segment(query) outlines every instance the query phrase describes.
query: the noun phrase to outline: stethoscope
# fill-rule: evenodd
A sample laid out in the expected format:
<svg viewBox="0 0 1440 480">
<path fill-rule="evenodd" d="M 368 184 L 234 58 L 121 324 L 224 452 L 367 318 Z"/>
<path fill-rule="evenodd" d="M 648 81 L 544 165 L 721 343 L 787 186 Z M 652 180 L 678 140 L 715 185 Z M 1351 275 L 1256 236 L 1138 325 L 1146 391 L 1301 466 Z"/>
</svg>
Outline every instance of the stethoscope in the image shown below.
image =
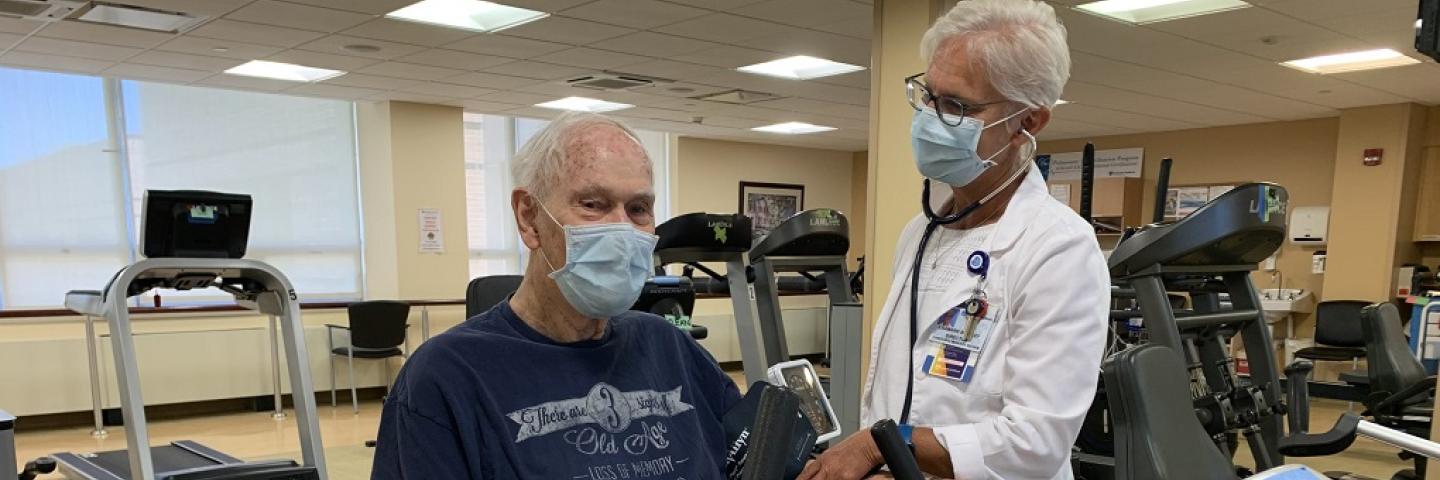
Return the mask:
<svg viewBox="0 0 1440 480">
<path fill-rule="evenodd" d="M 1024 173 L 1029 170 L 1028 165 L 1022 165 L 1003 182 L 988 194 L 957 212 L 941 216 L 936 213 L 931 205 L 931 179 L 925 178 L 922 190 L 922 209 L 928 221 L 917 248 L 911 267 L 909 298 L 909 318 L 908 329 L 909 347 L 907 351 L 908 367 L 906 371 L 907 386 L 899 422 L 902 426 L 907 424 L 911 409 L 914 387 L 914 348 L 918 340 L 918 331 L 916 327 L 918 319 L 918 295 L 921 267 L 927 245 L 932 235 L 939 227 L 961 221 L 1006 189 Z M 1035 138 L 1022 128 L 1020 131 L 1030 138 L 1033 153 Z"/>
</svg>

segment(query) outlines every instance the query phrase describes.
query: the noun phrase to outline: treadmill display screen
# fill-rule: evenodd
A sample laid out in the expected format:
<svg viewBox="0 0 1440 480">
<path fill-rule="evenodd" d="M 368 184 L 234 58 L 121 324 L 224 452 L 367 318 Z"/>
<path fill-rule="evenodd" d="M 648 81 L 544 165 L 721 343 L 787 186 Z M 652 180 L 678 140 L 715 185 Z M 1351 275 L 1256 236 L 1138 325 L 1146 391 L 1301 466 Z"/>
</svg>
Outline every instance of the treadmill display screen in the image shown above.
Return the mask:
<svg viewBox="0 0 1440 480">
<path fill-rule="evenodd" d="M 830 415 L 826 410 L 826 399 L 814 370 L 806 365 L 795 365 L 781 369 L 787 387 L 793 390 L 801 399 L 801 408 L 802 412 L 815 428 L 816 432 L 823 433 L 831 432 L 838 429 L 831 421 Z"/>
</svg>

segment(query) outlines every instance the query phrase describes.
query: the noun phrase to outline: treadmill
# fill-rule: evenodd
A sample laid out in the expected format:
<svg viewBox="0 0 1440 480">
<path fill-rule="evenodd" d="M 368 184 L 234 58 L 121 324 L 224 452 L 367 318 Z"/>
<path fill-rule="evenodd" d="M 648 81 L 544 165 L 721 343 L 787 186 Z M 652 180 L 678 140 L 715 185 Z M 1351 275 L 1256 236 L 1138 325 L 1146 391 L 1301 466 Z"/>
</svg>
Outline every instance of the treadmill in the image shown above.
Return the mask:
<svg viewBox="0 0 1440 480">
<path fill-rule="evenodd" d="M 827 333 L 827 357 L 831 365 L 829 391 L 832 404 L 842 428 L 842 438 L 854 433 L 859 427 L 863 322 L 863 309 L 850 286 L 851 279 L 847 271 L 847 256 L 850 247 L 847 217 L 838 210 L 823 208 L 800 212 L 784 220 L 751 248 L 748 257 L 755 270 L 754 287 L 761 323 L 760 348 L 772 363 L 790 360 L 780 299 L 785 279 L 791 278 L 802 284 L 823 283 L 830 305 Z M 781 276 L 780 273 L 796 273 L 791 276 Z"/>
<path fill-rule="evenodd" d="M 250 196 L 198 191 L 147 191 L 142 242 L 146 259 L 121 269 L 102 291 L 70 291 L 65 298 L 66 307 L 80 314 L 107 318 L 109 323 L 128 450 L 93 453 L 59 453 L 52 456 L 65 478 L 92 480 L 205 480 L 234 479 L 261 480 L 307 480 L 327 478 L 313 392 L 303 327 L 295 289 L 279 270 L 263 262 L 243 259 L 248 233 L 251 204 Z M 244 461 L 186 439 L 159 446 L 150 446 L 128 304 L 130 298 L 156 288 L 187 290 L 215 287 L 232 295 L 240 306 L 279 318 L 299 434 L 301 460 Z"/>
<path fill-rule="evenodd" d="M 747 384 L 767 380 L 767 367 L 786 359 L 767 357 L 764 349 L 759 348 L 762 328 L 755 301 L 755 291 L 750 282 L 750 261 L 747 252 L 752 243 L 751 219 L 741 214 L 715 214 L 699 212 L 678 216 L 659 225 L 656 229 L 658 239 L 655 249 L 657 270 L 671 264 L 684 264 L 690 269 L 698 269 L 710 276 L 714 283 L 726 283 L 725 292 L 746 292 L 741 294 L 730 294 Z M 723 276 L 700 262 L 723 262 L 726 266 L 726 272 Z M 704 288 L 697 282 L 692 288 L 697 292 L 714 293 L 713 289 Z"/>
</svg>

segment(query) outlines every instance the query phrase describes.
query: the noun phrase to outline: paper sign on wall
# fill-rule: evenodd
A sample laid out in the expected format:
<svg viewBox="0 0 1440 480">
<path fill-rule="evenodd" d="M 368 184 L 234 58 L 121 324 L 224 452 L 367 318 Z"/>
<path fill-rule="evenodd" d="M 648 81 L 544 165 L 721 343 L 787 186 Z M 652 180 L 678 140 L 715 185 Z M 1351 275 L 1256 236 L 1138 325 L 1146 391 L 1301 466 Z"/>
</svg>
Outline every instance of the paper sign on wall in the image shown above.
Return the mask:
<svg viewBox="0 0 1440 480">
<path fill-rule="evenodd" d="M 1050 195 L 1058 201 L 1065 204 L 1069 205 L 1071 191 L 1069 184 L 1055 184 L 1053 185 L 1049 185 L 1049 189 Z"/>
<path fill-rule="evenodd" d="M 1140 177 L 1143 163 L 1143 148 L 1129 148 L 1125 149 L 1099 150 L 1095 151 L 1095 178 L 1118 177 Z M 1049 156 L 1050 166 L 1050 172 L 1049 181 L 1081 180 L 1081 166 L 1082 152 L 1053 153 Z"/>
<path fill-rule="evenodd" d="M 444 253 L 443 228 L 442 219 L 440 210 L 435 208 L 423 208 L 418 210 L 419 240 L 419 253 Z"/>
</svg>

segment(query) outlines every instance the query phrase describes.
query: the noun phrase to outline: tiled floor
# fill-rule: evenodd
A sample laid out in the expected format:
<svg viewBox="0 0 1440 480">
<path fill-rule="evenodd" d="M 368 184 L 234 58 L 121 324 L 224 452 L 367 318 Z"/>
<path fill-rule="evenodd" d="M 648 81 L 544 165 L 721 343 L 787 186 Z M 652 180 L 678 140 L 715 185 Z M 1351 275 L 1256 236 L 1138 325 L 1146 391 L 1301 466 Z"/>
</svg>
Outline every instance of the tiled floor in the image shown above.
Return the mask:
<svg viewBox="0 0 1440 480">
<path fill-rule="evenodd" d="M 150 430 L 153 444 L 183 439 L 195 440 L 224 452 L 247 459 L 286 457 L 298 457 L 298 441 L 292 417 L 278 421 L 271 419 L 268 413 L 241 413 L 154 422 Z M 347 404 L 338 408 L 320 407 L 320 422 L 331 479 L 363 479 L 369 477 L 372 450 L 363 446 L 365 441 L 374 438 L 379 422 L 379 402 L 362 403 L 359 414 L 353 414 Z M 121 428 L 112 428 L 107 439 L 93 439 L 87 427 L 19 433 L 18 438 L 18 456 L 22 460 L 60 451 L 99 451 L 123 448 L 126 442 Z M 1388 479 L 1392 473 L 1408 465 L 1396 458 L 1394 449 L 1363 438 L 1343 454 L 1331 457 L 1294 459 L 1322 471 L 1344 470 L 1380 479 Z M 1312 424 L 1316 430 L 1328 428 L 1345 408 L 1344 402 L 1317 400 L 1313 407 Z M 1236 457 L 1242 465 L 1250 463 L 1249 453 L 1242 447 Z"/>
</svg>

